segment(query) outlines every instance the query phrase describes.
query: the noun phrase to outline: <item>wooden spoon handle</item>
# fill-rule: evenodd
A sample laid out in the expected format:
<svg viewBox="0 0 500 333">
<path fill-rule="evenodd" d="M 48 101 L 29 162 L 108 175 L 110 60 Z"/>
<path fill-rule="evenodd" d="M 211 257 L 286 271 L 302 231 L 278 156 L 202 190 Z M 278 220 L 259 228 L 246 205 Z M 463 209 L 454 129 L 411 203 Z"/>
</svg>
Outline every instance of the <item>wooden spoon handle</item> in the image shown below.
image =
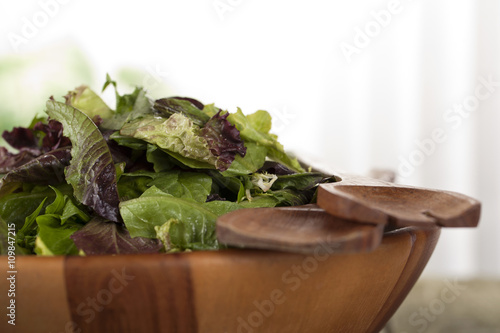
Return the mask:
<svg viewBox="0 0 500 333">
<path fill-rule="evenodd" d="M 339 182 L 319 185 L 317 205 L 336 217 L 358 222 L 388 225 L 395 227 L 435 225 L 443 227 L 476 227 L 479 221 L 481 205 L 479 201 L 464 195 L 454 192 L 398 185 L 393 183 L 370 178 L 348 175 L 339 175 Z"/>
<path fill-rule="evenodd" d="M 220 243 L 238 247 L 285 251 L 290 252 L 308 254 L 327 251 L 331 253 L 345 253 L 366 252 L 374 249 L 380 244 L 383 234 L 383 225 L 378 225 L 353 223 L 334 217 L 315 205 L 273 208 L 253 208 L 238 210 L 219 217 L 217 221 L 217 238 Z"/>
</svg>

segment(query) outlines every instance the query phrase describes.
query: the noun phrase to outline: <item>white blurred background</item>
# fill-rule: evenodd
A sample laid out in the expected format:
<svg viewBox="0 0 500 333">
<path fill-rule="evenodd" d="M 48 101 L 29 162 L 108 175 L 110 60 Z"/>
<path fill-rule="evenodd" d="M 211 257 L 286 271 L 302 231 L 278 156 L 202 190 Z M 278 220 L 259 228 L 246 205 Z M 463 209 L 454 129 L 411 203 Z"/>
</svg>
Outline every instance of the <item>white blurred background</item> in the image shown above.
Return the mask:
<svg viewBox="0 0 500 333">
<path fill-rule="evenodd" d="M 84 83 L 99 91 L 108 72 L 119 84 L 123 92 L 135 84 L 145 86 L 154 98 L 183 94 L 234 112 L 239 105 L 246 114 L 263 108 L 273 115 L 275 132 L 288 150 L 339 170 L 364 174 L 374 167 L 395 170 L 400 183 L 457 191 L 479 199 L 484 205 L 479 229 L 443 230 L 438 246 L 424 274 L 428 276 L 475 277 L 500 277 L 500 132 L 497 128 L 500 124 L 500 2 L 493 0 L 413 0 L 301 1 L 226 0 L 112 1 L 38 0 L 39 1 L 0 1 L 0 130 L 28 124 L 34 114 L 42 112 L 45 101 L 51 94 L 59 98 L 69 90 Z"/>
</svg>

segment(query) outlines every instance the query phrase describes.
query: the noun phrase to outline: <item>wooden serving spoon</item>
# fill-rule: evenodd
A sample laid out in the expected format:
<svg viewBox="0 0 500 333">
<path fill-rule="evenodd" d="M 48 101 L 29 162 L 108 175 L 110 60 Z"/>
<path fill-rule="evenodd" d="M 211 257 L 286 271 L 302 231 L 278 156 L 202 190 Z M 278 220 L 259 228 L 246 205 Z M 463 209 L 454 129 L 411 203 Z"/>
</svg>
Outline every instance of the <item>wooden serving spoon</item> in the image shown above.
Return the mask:
<svg viewBox="0 0 500 333">
<path fill-rule="evenodd" d="M 271 208 L 251 208 L 234 211 L 218 218 L 216 228 L 218 241 L 224 244 L 239 247 L 284 251 L 297 253 L 310 254 L 317 252 L 340 253 L 366 252 L 375 249 L 381 242 L 384 227 L 381 225 L 354 223 L 332 216 L 316 205 L 306 205 L 302 206 Z"/>
<path fill-rule="evenodd" d="M 453 192 L 398 185 L 390 182 L 359 176 L 341 175 L 336 183 L 320 184 L 318 191 L 317 205 L 275 208 L 259 208 L 238 210 L 222 216 L 217 221 L 217 237 L 221 243 L 234 246 L 287 251 L 299 253 L 313 253 L 320 245 L 338 253 L 371 251 L 378 246 L 385 228 L 393 229 L 411 226 L 426 228 L 431 227 L 476 227 L 479 221 L 480 211 L 480 203 L 476 200 L 464 195 Z"/>
<path fill-rule="evenodd" d="M 319 185 L 317 204 L 331 215 L 357 222 L 387 225 L 394 228 L 409 226 L 423 226 L 436 225 L 442 227 L 477 227 L 479 220 L 481 206 L 480 202 L 467 196 L 454 192 L 400 185 L 380 180 L 365 177 L 346 175 L 339 175 L 338 182 Z"/>
</svg>

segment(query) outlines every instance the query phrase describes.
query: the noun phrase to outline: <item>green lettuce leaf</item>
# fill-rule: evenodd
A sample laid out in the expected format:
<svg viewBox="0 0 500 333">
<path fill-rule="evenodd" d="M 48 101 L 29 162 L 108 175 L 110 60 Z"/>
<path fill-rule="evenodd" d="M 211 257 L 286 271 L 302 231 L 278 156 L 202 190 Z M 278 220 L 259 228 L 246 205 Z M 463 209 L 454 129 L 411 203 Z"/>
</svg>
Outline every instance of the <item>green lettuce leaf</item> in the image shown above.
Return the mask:
<svg viewBox="0 0 500 333">
<path fill-rule="evenodd" d="M 148 186 L 154 186 L 166 193 L 173 195 L 174 197 L 190 199 L 200 202 L 206 202 L 207 198 L 211 191 L 212 185 L 212 178 L 206 174 L 202 173 L 190 172 L 174 170 L 158 174 L 156 175 L 154 180 L 149 183 Z"/>
<path fill-rule="evenodd" d="M 149 144 L 148 143 L 146 155 L 147 161 L 153 165 L 155 172 L 159 172 L 166 171 L 172 169 L 176 165 L 172 158 L 169 154 L 165 152 L 155 145 Z"/>
<path fill-rule="evenodd" d="M 228 120 L 240 131 L 241 136 L 245 142 L 250 141 L 254 142 L 266 147 L 268 150 L 268 157 L 297 172 L 304 172 L 304 170 L 296 159 L 287 155 L 283 147 L 277 140 L 277 136 L 269 133 L 268 132 L 271 127 L 271 117 L 267 111 L 260 110 L 248 116 L 245 116 L 239 107 L 236 113 L 233 113 L 228 116 Z"/>
<path fill-rule="evenodd" d="M 83 225 L 75 222 L 67 222 L 63 225 L 61 225 L 61 221 L 56 214 L 46 214 L 37 217 L 36 221 L 39 229 L 35 244 L 35 252 L 39 255 L 77 255 L 79 251 L 70 236 L 75 232 L 81 229 Z"/>
<path fill-rule="evenodd" d="M 37 186 L 32 189 L 20 192 L 13 193 L 0 197 L 0 217 L 9 223 L 15 223 L 17 231 L 24 225 L 26 217 L 33 213 L 46 198 L 47 198 L 45 205 L 51 204 L 56 196 L 54 191 L 48 187 L 44 186 Z M 72 188 L 68 185 L 64 184 L 57 187 L 63 194 L 71 194 Z"/>
<path fill-rule="evenodd" d="M 249 142 L 245 142 L 246 149 L 246 153 L 244 157 L 237 155 L 231 165 L 223 174 L 229 176 L 239 175 L 241 176 L 250 174 L 255 172 L 263 166 L 265 162 L 268 149 L 264 146 L 262 146 L 257 143 Z"/>
<path fill-rule="evenodd" d="M 275 207 L 280 204 L 280 199 L 276 197 L 270 193 L 266 193 L 268 194 L 263 194 L 252 197 L 251 201 L 249 200 L 244 200 L 239 203 L 243 208 L 249 208 L 270 207 Z"/>
<path fill-rule="evenodd" d="M 185 221 L 172 218 L 163 225 L 155 228 L 158 237 L 159 235 L 163 241 L 167 239 L 168 240 L 165 244 L 169 251 L 200 250 L 211 250 L 218 249 L 220 246 L 216 240 L 215 227 L 215 223 L 210 223 L 207 229 L 204 233 L 200 233 L 196 228 L 193 228 L 193 224 Z M 217 216 L 220 216 L 228 212 L 241 208 L 240 206 L 234 203 L 225 201 L 214 201 L 204 204 L 204 207 Z"/>
<path fill-rule="evenodd" d="M 17 247 L 16 249 L 17 253 L 22 254 L 32 254 L 34 251 L 35 243 L 38 232 L 38 226 L 36 220 L 45 205 L 46 197 L 38 207 L 33 213 L 26 217 L 24 225 L 20 229 L 16 234 L 16 243 Z"/>
<path fill-rule="evenodd" d="M 83 85 L 70 92 L 65 97 L 67 104 L 76 108 L 83 112 L 92 119 L 96 116 L 98 116 L 104 119 L 110 118 L 113 114 L 113 112 L 99 96 L 92 90 L 87 86 Z"/>
<path fill-rule="evenodd" d="M 117 143 L 122 146 L 128 147 L 134 150 L 139 151 L 146 151 L 148 147 L 148 143 L 143 140 L 134 138 L 129 136 L 121 135 L 119 131 L 116 131 L 110 135 L 110 139 L 114 140 Z"/>
<path fill-rule="evenodd" d="M 58 215 L 61 221 L 61 225 L 64 225 L 68 221 L 83 223 L 88 222 L 91 218 L 84 207 L 73 202 L 73 200 L 71 196 L 63 194 L 60 190 L 56 188 L 51 186 L 55 193 L 56 193 L 56 197 L 52 203 L 45 208 L 45 214 L 49 214 Z"/>
<path fill-rule="evenodd" d="M 109 85 L 113 85 L 115 89 L 116 103 L 115 113 L 110 117 L 103 120 L 101 126 L 106 129 L 119 130 L 125 123 L 144 116 L 148 114 L 152 114 L 153 110 L 152 108 L 153 104 L 151 100 L 147 96 L 146 91 L 142 88 L 138 87 L 130 94 L 119 95 L 116 82 L 112 80 L 108 74 L 107 79 L 103 87 L 103 92 Z"/>
<path fill-rule="evenodd" d="M 247 115 L 246 117 L 249 124 L 257 131 L 265 134 L 269 134 L 270 131 L 272 126 L 272 118 L 270 114 L 266 111 L 262 110 L 258 110 L 252 114 Z"/>
<path fill-rule="evenodd" d="M 65 225 L 73 225 L 79 228 L 78 224 L 83 224 L 91 219 L 85 211 L 83 207 L 78 207 L 70 196 L 61 192 L 58 188 L 51 187 L 55 196 L 54 200 L 50 204 L 46 204 L 48 198 L 47 196 L 33 213 L 26 217 L 24 224 L 18 231 L 16 237 L 17 249 L 20 254 L 32 254 L 36 246 L 36 241 L 40 233 L 39 220 L 44 221 L 50 221 L 49 225 L 51 230 L 58 225 L 64 230 Z M 52 245 L 50 242 L 43 247 L 46 254 L 60 254 L 54 249 L 46 253 L 47 248 L 51 249 Z M 53 219 L 57 220 L 58 224 L 52 223 Z M 49 231 L 46 231 L 45 237 L 48 237 Z M 56 234 L 60 235 L 59 230 Z M 70 244 L 68 240 L 65 241 Z"/>
<path fill-rule="evenodd" d="M 204 114 L 205 113 L 208 117 L 212 117 L 218 113 L 218 112 L 222 110 L 218 108 L 213 104 L 207 104 L 206 106 L 205 104 L 202 110 Z"/>
<path fill-rule="evenodd" d="M 40 255 L 67 255 L 78 254 L 78 250 L 71 237 L 74 233 L 82 228 L 91 218 L 87 213 L 84 208 L 75 203 L 70 195 L 63 194 L 58 188 L 51 187 L 56 196 L 52 203 L 45 207 L 45 211 L 41 215 L 42 205 L 32 214 L 27 218 L 25 224 L 21 230 L 25 237 L 24 243 L 33 246 L 33 244 L 29 244 L 31 241 L 33 233 L 28 230 L 37 229 L 36 239 L 34 245 L 34 252 Z"/>
<path fill-rule="evenodd" d="M 141 196 L 149 187 L 148 184 L 152 181 L 152 177 L 148 175 L 144 175 L 140 172 L 138 173 L 126 173 L 121 176 L 118 182 L 118 190 L 120 198 L 120 201 L 125 201 L 137 198 Z"/>
<path fill-rule="evenodd" d="M 157 234 L 154 227 L 160 227 L 166 222 L 172 219 L 176 221 L 169 228 L 170 239 L 173 245 L 181 250 L 190 249 L 218 249 L 218 244 L 215 232 L 215 222 L 218 216 L 241 207 L 234 202 L 216 201 L 205 203 L 201 203 L 188 199 L 177 198 L 162 191 L 153 186 L 149 189 L 139 198 L 123 202 L 120 205 L 121 212 L 124 222 L 132 237 L 144 237 L 155 238 Z"/>
<path fill-rule="evenodd" d="M 50 117 L 57 120 L 63 124 L 63 130 L 65 135 L 70 138 L 72 145 L 71 153 L 72 157 L 70 164 L 65 170 L 66 180 L 74 188 L 74 195 L 78 200 L 92 209 L 99 215 L 105 218 L 116 222 L 120 220 L 118 207 L 119 201 L 116 179 L 116 172 L 112 157 L 106 142 L 98 128 L 88 116 L 72 107 L 49 99 L 47 103 L 47 112 Z"/>
<path fill-rule="evenodd" d="M 156 145 L 184 164 L 194 168 L 214 168 L 217 161 L 217 157 L 211 153 L 206 140 L 199 135 L 199 127 L 193 124 L 190 119 L 180 114 L 174 114 L 168 119 L 149 116 L 131 122 L 124 125 L 120 132 L 121 135 L 143 140 L 151 144 Z"/>
<path fill-rule="evenodd" d="M 297 191 L 289 189 L 282 190 L 274 191 L 268 193 L 278 200 L 277 206 L 295 206 L 308 204 L 312 201 L 315 191 L 306 192 L 302 191 Z"/>
<path fill-rule="evenodd" d="M 213 170 L 210 170 L 206 172 L 213 179 L 212 185 L 212 189 L 211 193 L 219 195 L 223 199 L 239 203 L 245 195 L 245 187 L 242 180 L 249 177 L 245 176 L 239 176 L 237 177 L 225 175 L 217 171 Z"/>
<path fill-rule="evenodd" d="M 165 222 L 173 218 L 193 225 L 193 229 L 197 229 L 200 238 L 204 238 L 207 228 L 214 223 L 217 216 L 209 210 L 204 208 L 201 204 L 192 200 L 177 198 L 160 190 L 153 186 L 145 192 L 141 197 L 120 203 L 120 208 L 124 222 L 132 237 L 138 237 L 136 236 L 154 238 L 156 233 L 153 226 L 160 226 Z"/>
<path fill-rule="evenodd" d="M 277 180 L 273 183 L 272 190 L 291 189 L 305 191 L 317 187 L 318 184 L 326 182 L 332 182 L 336 180 L 332 177 L 325 177 L 325 175 L 321 173 L 315 172 L 309 173 L 302 173 L 298 174 L 286 175 L 279 176 Z"/>
</svg>

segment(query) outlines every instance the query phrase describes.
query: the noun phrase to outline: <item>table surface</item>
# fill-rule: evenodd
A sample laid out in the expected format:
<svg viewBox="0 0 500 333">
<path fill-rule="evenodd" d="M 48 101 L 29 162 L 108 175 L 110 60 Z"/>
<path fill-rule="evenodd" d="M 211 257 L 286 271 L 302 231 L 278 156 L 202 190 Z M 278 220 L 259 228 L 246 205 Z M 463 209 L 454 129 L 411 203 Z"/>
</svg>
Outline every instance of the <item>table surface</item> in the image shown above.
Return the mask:
<svg viewBox="0 0 500 333">
<path fill-rule="evenodd" d="M 444 277 L 437 279 L 422 278 L 416 284 L 401 306 L 390 320 L 383 333 L 412 333 L 416 332 L 435 333 L 500 333 L 500 279 L 488 279 L 456 280 L 452 277 L 448 278 Z"/>
</svg>

